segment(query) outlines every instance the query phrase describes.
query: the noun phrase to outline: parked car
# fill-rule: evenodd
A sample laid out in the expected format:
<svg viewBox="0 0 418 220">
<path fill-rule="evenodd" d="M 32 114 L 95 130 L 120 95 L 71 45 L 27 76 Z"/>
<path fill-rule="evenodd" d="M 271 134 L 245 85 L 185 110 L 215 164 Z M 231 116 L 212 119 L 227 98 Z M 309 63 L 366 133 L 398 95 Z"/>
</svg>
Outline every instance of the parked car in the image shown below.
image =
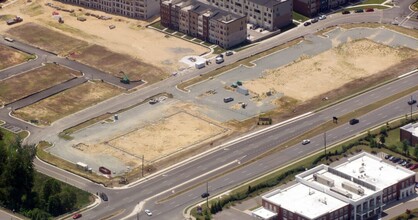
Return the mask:
<svg viewBox="0 0 418 220">
<path fill-rule="evenodd" d="M 108 198 L 106 194 L 102 192 L 100 194 L 100 198 L 104 201 L 108 201 Z"/>
<path fill-rule="evenodd" d="M 372 8 L 368 8 L 364 11 L 369 12 L 374 12 L 374 9 Z"/>
<path fill-rule="evenodd" d="M 308 139 L 306 139 L 302 141 L 302 145 L 306 145 L 310 143 L 310 140 Z"/>
<path fill-rule="evenodd" d="M 354 125 L 360 122 L 359 121 L 359 120 L 355 118 L 354 118 L 350 120 L 349 123 L 350 125 Z"/>
<path fill-rule="evenodd" d="M 416 103 L 417 101 L 414 99 L 410 99 L 407 103 L 410 105 L 412 105 Z"/>
<path fill-rule="evenodd" d="M 150 210 L 146 209 L 144 211 L 148 216 L 152 216 L 152 212 Z"/>
<path fill-rule="evenodd" d="M 395 159 L 395 157 L 394 156 L 390 156 L 389 159 L 389 161 L 391 161 Z"/>
<path fill-rule="evenodd" d="M 415 183 L 415 188 L 418 188 L 418 183 Z"/>
<path fill-rule="evenodd" d="M 401 165 L 402 164 L 407 161 L 403 160 L 405 159 L 402 159 L 397 162 L 397 163 Z"/>
<path fill-rule="evenodd" d="M 320 17 L 317 19 L 322 20 L 326 19 L 326 15 L 320 15 L 322 16 L 318 16 Z"/>
<path fill-rule="evenodd" d="M 414 164 L 408 168 L 411 170 L 415 170 L 414 169 L 418 168 L 418 164 Z"/>
<path fill-rule="evenodd" d="M 412 165 L 413 167 L 413 163 L 408 163 L 405 167 L 409 169 Z"/>
<path fill-rule="evenodd" d="M 216 57 L 215 61 L 218 65 L 219 64 L 224 62 L 223 55 L 221 57 L 220 55 Z"/>
<path fill-rule="evenodd" d="M 308 26 L 311 25 L 311 22 L 308 21 L 304 23 L 304 26 Z"/>
<path fill-rule="evenodd" d="M 408 161 L 404 161 L 401 165 L 405 167 L 408 163 Z"/>
<path fill-rule="evenodd" d="M 355 10 L 355 13 L 363 13 L 365 11 L 362 9 L 359 9 Z"/>
<path fill-rule="evenodd" d="M 75 219 L 81 218 L 82 216 L 82 214 L 81 213 L 78 213 L 74 214 L 72 218 Z"/>
<path fill-rule="evenodd" d="M 201 196 L 203 198 L 209 197 L 210 194 L 208 192 L 204 192 Z"/>
<path fill-rule="evenodd" d="M 392 155 L 388 154 L 385 156 L 385 159 L 389 159 Z"/>
<path fill-rule="evenodd" d="M 224 103 L 232 102 L 234 99 L 231 97 L 228 97 L 224 98 Z"/>
<path fill-rule="evenodd" d="M 233 54 L 233 52 L 231 51 L 226 51 L 225 55 L 228 56 L 234 55 Z"/>
<path fill-rule="evenodd" d="M 318 22 L 319 21 L 318 18 L 314 18 L 310 20 L 312 21 L 311 22 L 312 24 Z"/>
<path fill-rule="evenodd" d="M 392 160 L 393 163 L 397 163 L 402 159 L 400 158 L 396 158 Z"/>
<path fill-rule="evenodd" d="M 341 13 L 343 14 L 351 14 L 349 13 L 351 12 L 346 10 Z"/>
</svg>

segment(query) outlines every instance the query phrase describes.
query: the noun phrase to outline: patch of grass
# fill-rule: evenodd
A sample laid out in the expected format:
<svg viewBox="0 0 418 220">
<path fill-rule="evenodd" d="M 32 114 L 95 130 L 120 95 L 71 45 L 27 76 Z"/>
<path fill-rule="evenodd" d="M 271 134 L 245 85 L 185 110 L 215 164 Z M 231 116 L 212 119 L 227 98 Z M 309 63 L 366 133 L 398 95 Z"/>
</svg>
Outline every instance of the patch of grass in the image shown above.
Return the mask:
<svg viewBox="0 0 418 220">
<path fill-rule="evenodd" d="M 381 5 L 369 5 L 367 6 L 359 6 L 347 8 L 347 10 L 349 10 L 353 12 L 351 13 L 355 13 L 352 11 L 354 11 L 358 9 L 362 9 L 364 10 L 368 8 L 379 9 L 386 9 L 390 8 L 389 6 Z M 367 12 L 362 12 L 365 13 L 369 13 Z"/>
<path fill-rule="evenodd" d="M 192 37 L 188 35 L 187 34 L 184 38 L 188 40 L 191 40 L 195 37 Z"/>
<path fill-rule="evenodd" d="M 61 118 L 74 113 L 112 97 L 121 93 L 121 89 L 118 88 L 106 83 L 98 82 L 87 82 L 59 93 L 33 104 L 17 110 L 12 114 L 27 121 L 37 120 L 40 125 L 47 125 Z"/>
<path fill-rule="evenodd" d="M 16 65 L 22 63 L 26 60 L 28 60 L 33 57 L 32 56 L 32 55 L 24 53 L 15 49 L 2 45 L 0 45 L 0 70 Z M 1 86 L 0 88 L 1 90 Z"/>
<path fill-rule="evenodd" d="M 0 102 L 2 101 L 7 104 L 23 98 L 35 93 L 46 89 L 81 75 L 79 72 L 63 67 L 59 65 L 51 64 L 47 64 L 47 65 L 31 70 L 27 72 L 2 81 L 0 81 Z"/>
<path fill-rule="evenodd" d="M 418 11 L 418 1 L 417 1 L 411 5 L 411 9 L 415 11 Z"/>
<path fill-rule="evenodd" d="M 91 45 L 70 56 L 74 59 L 90 65 L 96 68 L 100 69 L 113 75 L 122 78 L 126 74 L 132 82 L 133 81 L 144 80 L 151 84 L 166 78 L 170 75 L 170 74 L 155 66 L 134 58 L 128 55 L 113 52 L 102 46 L 96 45 Z"/>
<path fill-rule="evenodd" d="M 55 156 L 52 154 L 44 150 L 52 146 L 49 142 L 42 141 L 38 143 L 36 150 L 36 155 L 42 160 L 46 162 L 56 166 L 60 168 L 76 174 L 91 180 L 97 183 L 101 183 L 107 186 L 112 181 L 102 176 L 100 176 L 94 173 L 89 173 L 76 168 L 76 164 L 74 164 Z"/>
<path fill-rule="evenodd" d="M 23 140 L 25 138 L 29 135 L 28 132 L 24 131 L 22 131 L 16 134 L 6 129 L 0 127 L 0 131 L 3 135 L 3 139 L 4 139 L 6 145 L 10 145 L 11 143 L 15 143 L 17 141 Z M 2 124 L 4 123 L 0 123 L 0 125 Z"/>
<path fill-rule="evenodd" d="M 293 20 L 296 20 L 300 22 L 304 22 L 310 19 L 310 18 L 307 17 L 294 11 L 292 12 L 293 14 Z"/>
<path fill-rule="evenodd" d="M 155 22 L 147 26 L 150 26 L 160 30 L 164 30 L 166 28 L 160 23 L 162 22 L 159 21 Z"/>
<path fill-rule="evenodd" d="M 3 15 L 0 15 L 0 21 L 6 21 L 15 17 L 15 15 L 7 14 Z"/>
<path fill-rule="evenodd" d="M 216 54 L 220 54 L 226 52 L 226 50 L 219 46 L 217 46 L 213 49 L 213 53 Z"/>
<path fill-rule="evenodd" d="M 175 35 L 179 37 L 183 37 L 181 36 L 186 35 L 180 32 L 176 32 Z"/>
<path fill-rule="evenodd" d="M 76 39 L 63 34 L 41 26 L 34 23 L 27 23 L 14 27 L 8 30 L 7 33 L 11 35 L 15 38 L 20 40 L 24 42 L 58 54 L 65 55 L 72 51 L 76 51 L 87 46 L 87 42 Z"/>
<path fill-rule="evenodd" d="M 44 11 L 43 7 L 39 4 L 35 2 L 34 2 L 28 6 L 24 7 L 25 8 L 20 9 L 21 12 L 30 16 L 31 17 L 32 17 L 43 14 L 44 12 Z"/>
<path fill-rule="evenodd" d="M 208 42 L 205 42 L 202 44 L 208 47 L 214 45 Z M 219 46 L 218 45 L 218 47 L 219 47 Z"/>
<path fill-rule="evenodd" d="M 382 4 L 387 0 L 366 0 L 361 3 L 363 4 Z"/>
<path fill-rule="evenodd" d="M 174 33 L 175 32 L 177 31 L 170 29 L 168 28 L 164 31 L 170 34 Z"/>
<path fill-rule="evenodd" d="M 250 62 L 278 51 L 283 49 L 294 45 L 302 41 L 302 37 L 297 39 L 293 40 L 281 45 L 272 48 L 254 55 L 248 58 L 245 58 L 233 64 L 219 68 L 215 70 L 200 76 L 198 76 L 189 80 L 178 85 L 178 88 L 182 90 L 187 91 L 187 89 L 186 88 L 192 85 L 210 78 L 221 74 L 226 72 L 241 65 L 247 65 L 251 66 Z"/>
</svg>

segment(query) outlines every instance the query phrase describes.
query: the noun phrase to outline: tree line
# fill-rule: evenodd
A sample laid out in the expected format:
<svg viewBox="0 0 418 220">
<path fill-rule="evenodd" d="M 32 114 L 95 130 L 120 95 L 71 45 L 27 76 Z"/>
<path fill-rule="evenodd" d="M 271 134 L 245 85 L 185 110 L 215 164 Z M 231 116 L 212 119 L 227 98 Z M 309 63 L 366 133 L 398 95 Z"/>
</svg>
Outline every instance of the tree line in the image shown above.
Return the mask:
<svg viewBox="0 0 418 220">
<path fill-rule="evenodd" d="M 4 134 L 0 131 L 0 206 L 8 209 L 14 212 L 20 213 L 32 219 L 38 220 L 43 220 L 52 218 L 73 210 L 76 208 L 77 196 L 75 192 L 68 187 L 56 180 L 37 173 L 34 169 L 33 161 L 35 154 L 35 146 L 22 146 L 20 140 L 10 141 L 5 141 Z"/>
</svg>

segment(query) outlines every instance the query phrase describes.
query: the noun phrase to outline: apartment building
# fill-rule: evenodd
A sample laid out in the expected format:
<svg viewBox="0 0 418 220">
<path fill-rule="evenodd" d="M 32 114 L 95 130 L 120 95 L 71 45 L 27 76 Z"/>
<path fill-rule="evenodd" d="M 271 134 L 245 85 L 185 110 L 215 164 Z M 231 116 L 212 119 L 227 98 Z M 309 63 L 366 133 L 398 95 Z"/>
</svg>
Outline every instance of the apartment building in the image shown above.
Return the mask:
<svg viewBox="0 0 418 220">
<path fill-rule="evenodd" d="M 336 8 L 342 5 L 347 4 L 349 0 L 294 0 L 293 5 L 293 10 L 303 15 L 308 17 L 312 17 L 316 16 L 320 13 L 322 13 L 334 8 Z"/>
<path fill-rule="evenodd" d="M 109 13 L 120 15 L 133 18 L 140 19 L 148 19 L 158 14 L 160 7 L 160 0 L 58 0 L 62 2 L 73 4 L 102 11 Z"/>
<path fill-rule="evenodd" d="M 254 25 L 265 29 L 270 31 L 274 31 L 284 27 L 292 23 L 293 15 L 292 17 L 293 4 L 293 0 L 207 0 L 210 4 L 223 9 L 232 13 L 235 13 L 239 15 L 243 15 L 247 17 L 247 22 Z"/>
<path fill-rule="evenodd" d="M 187 1 L 175 0 L 170 0 L 166 1 L 163 1 L 160 8 L 161 24 L 166 27 L 186 34 L 218 45 L 226 49 L 239 44 L 245 41 L 247 37 L 246 22 L 246 17 L 231 13 L 203 3 L 191 0 Z"/>
<path fill-rule="evenodd" d="M 258 219 L 264 219 L 271 220 L 275 219 L 298 220 L 312 219 L 313 220 L 352 220 L 379 219 L 382 213 L 383 207 L 390 202 L 410 196 L 414 194 L 415 173 L 400 166 L 394 166 L 385 162 L 380 158 L 374 156 L 368 153 L 360 153 L 339 166 L 331 167 L 325 165 L 321 165 L 304 172 L 296 176 L 297 183 L 283 190 L 276 190 L 267 194 L 262 197 L 262 207 L 253 211 L 253 216 Z"/>
</svg>

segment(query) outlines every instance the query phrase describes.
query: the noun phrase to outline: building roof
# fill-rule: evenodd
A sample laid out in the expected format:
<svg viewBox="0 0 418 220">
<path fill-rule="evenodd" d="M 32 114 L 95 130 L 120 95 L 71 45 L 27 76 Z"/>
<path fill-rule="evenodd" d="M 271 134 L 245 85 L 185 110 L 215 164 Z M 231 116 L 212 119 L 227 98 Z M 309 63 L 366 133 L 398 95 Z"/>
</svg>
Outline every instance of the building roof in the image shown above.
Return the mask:
<svg viewBox="0 0 418 220">
<path fill-rule="evenodd" d="M 298 183 L 283 190 L 277 190 L 262 197 L 275 204 L 279 205 L 283 208 L 294 213 L 297 213 L 310 219 L 314 219 L 323 215 L 327 213 L 341 208 L 349 204 L 338 199 L 300 183 Z"/>
<path fill-rule="evenodd" d="M 214 6 L 209 5 L 193 0 L 190 1 L 193 3 L 191 4 L 195 6 L 191 11 L 195 12 L 201 15 L 204 15 L 211 18 L 224 23 L 229 23 L 227 22 L 233 21 L 240 18 L 245 17 L 245 16 L 232 13 L 218 8 Z"/>
<path fill-rule="evenodd" d="M 277 213 L 271 212 L 270 210 L 263 208 L 265 207 L 261 207 L 257 209 L 252 211 L 253 215 L 257 215 L 256 216 L 261 218 L 264 219 L 269 219 L 275 216 L 277 216 Z"/>
<path fill-rule="evenodd" d="M 415 175 L 415 173 L 411 171 L 400 166 L 394 166 L 383 161 L 383 159 L 374 156 L 370 154 L 364 152 L 348 159 L 348 162 L 340 165 L 335 168 L 337 170 L 348 175 L 355 177 L 379 188 L 379 189 L 383 189 L 396 183 L 412 175 Z"/>
<path fill-rule="evenodd" d="M 412 133 L 413 136 L 418 137 L 418 123 L 411 123 L 406 125 L 400 128 L 404 130 L 405 130 L 411 133 Z"/>
<path fill-rule="evenodd" d="M 283 2 L 290 1 L 288 0 L 248 0 L 251 2 L 255 4 L 260 5 L 267 7 L 271 7 L 275 5 L 279 4 Z"/>
</svg>

